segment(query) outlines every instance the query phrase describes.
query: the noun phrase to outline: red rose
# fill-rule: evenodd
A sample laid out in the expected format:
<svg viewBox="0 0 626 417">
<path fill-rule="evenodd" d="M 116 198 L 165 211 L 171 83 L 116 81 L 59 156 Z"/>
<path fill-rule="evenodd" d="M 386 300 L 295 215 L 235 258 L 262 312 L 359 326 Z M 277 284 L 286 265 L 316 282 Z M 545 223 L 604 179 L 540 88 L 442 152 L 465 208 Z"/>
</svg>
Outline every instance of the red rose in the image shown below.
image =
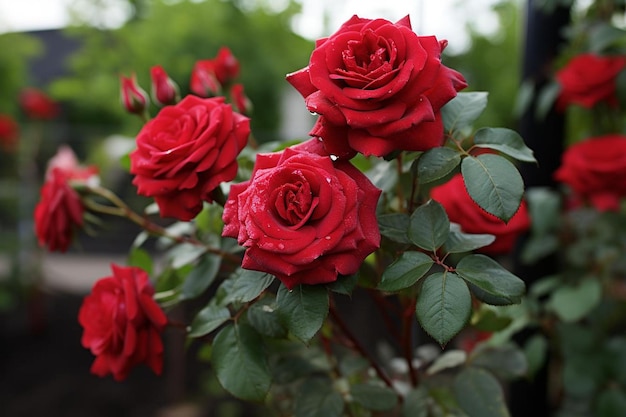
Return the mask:
<svg viewBox="0 0 626 417">
<path fill-rule="evenodd" d="M 321 116 L 310 134 L 321 138 L 327 152 L 340 157 L 352 157 L 357 151 L 367 155 L 382 156 L 396 150 L 422 151 L 441 145 L 444 138 L 440 109 L 468 84 L 461 74 L 441 64 L 441 53 L 447 42 L 440 42 L 433 36 L 419 36 L 412 31 L 408 16 L 394 24 L 384 19 L 362 19 L 355 15 L 330 37 L 318 40 L 311 56 L 309 66 L 287 76 L 287 80 L 304 96 L 308 110 Z"/>
<path fill-rule="evenodd" d="M 16 147 L 19 134 L 19 127 L 15 120 L 11 116 L 3 114 L 0 114 L 0 148 L 1 148 L 7 151 L 13 151 Z"/>
<path fill-rule="evenodd" d="M 167 318 L 153 298 L 154 290 L 150 283 L 146 272 L 136 267 L 122 267 L 112 264 L 112 276 L 102 278 L 95 283 L 90 294 L 86 296 L 79 311 L 79 321 L 84 330 L 81 341 L 84 347 L 89 349 L 96 357 L 90 371 L 99 376 L 105 376 L 110 373 L 118 381 L 126 378 L 133 367 L 145 363 L 157 374 L 162 373 L 163 359 L 163 343 L 160 335 L 167 323 Z"/>
<path fill-rule="evenodd" d="M 607 135 L 591 138 L 573 145 L 564 152 L 561 165 L 554 175 L 557 181 L 567 184 L 573 191 L 574 205 L 579 204 L 583 201 L 587 201 L 601 211 L 618 211 L 620 204 L 620 199 L 626 196 L 626 136 L 620 135 Z"/>
<path fill-rule="evenodd" d="M 322 154 L 323 150 L 318 140 L 314 139 L 301 145 L 285 149 L 282 153 L 258 154 L 252 176 L 249 181 L 231 186 L 230 194 L 224 209 L 223 219 L 225 224 L 223 236 L 236 238 L 246 250 L 242 263 L 244 268 L 262 271 L 275 275 L 288 289 L 300 284 L 319 284 L 336 281 L 338 274 L 347 275 L 357 272 L 363 260 L 379 246 L 380 238 L 376 215 L 376 207 L 380 192 L 365 176 L 347 161 L 333 163 L 330 157 Z"/>
<path fill-rule="evenodd" d="M 250 130 L 248 118 L 233 111 L 230 105 L 225 104 L 223 97 L 204 99 L 189 94 L 176 105 L 164 107 L 154 118 L 147 122 L 137 136 L 137 149 L 131 153 L 131 173 L 135 175 L 133 182 L 138 188 L 139 194 L 154 198 L 160 209 L 161 217 L 172 217 L 186 221 L 195 217 L 201 211 L 203 201 L 213 202 L 211 194 L 221 183 L 232 180 L 236 175 L 238 167 L 236 157 L 246 145 Z"/>
<path fill-rule="evenodd" d="M 79 196 L 69 183 L 70 179 L 67 173 L 59 168 L 54 168 L 47 173 L 47 178 L 40 191 L 40 200 L 36 206 L 34 212 L 35 230 L 40 246 L 47 246 L 50 251 L 58 250 L 62 252 L 66 251 L 72 241 L 76 229 L 81 228 L 83 224 L 83 215 L 84 209 Z"/>
<path fill-rule="evenodd" d="M 59 114 L 59 106 L 44 93 L 34 88 L 25 88 L 20 95 L 20 105 L 26 116 L 32 119 L 53 119 Z"/>
<path fill-rule="evenodd" d="M 157 65 L 152 67 L 150 71 L 151 75 L 151 90 L 154 101 L 158 104 L 162 106 L 174 104 L 178 101 L 179 95 L 179 90 L 177 85 L 168 75 L 161 65 Z"/>
<path fill-rule="evenodd" d="M 600 102 L 606 102 L 612 106 L 618 106 L 618 100 L 616 94 L 616 78 L 626 65 L 626 56 L 600 56 L 592 54 L 582 54 L 573 58 L 566 66 L 556 73 L 556 78 L 561 87 L 561 90 L 556 103 L 557 108 L 562 111 L 570 104 L 577 104 L 584 107 L 589 108 Z"/>
<path fill-rule="evenodd" d="M 490 234 L 496 237 L 494 243 L 476 250 L 489 255 L 507 254 L 511 251 L 518 237 L 530 228 L 530 220 L 525 202 L 523 201 L 515 215 L 506 223 L 485 211 L 473 201 L 466 189 L 461 174 L 457 174 L 449 182 L 431 189 L 431 197 L 442 205 L 445 209 L 451 222 L 458 223 L 463 232 L 474 234 Z"/>
<path fill-rule="evenodd" d="M 233 84 L 230 90 L 230 96 L 232 101 L 239 112 L 245 115 L 249 115 L 252 109 L 252 104 L 250 100 L 246 95 L 242 84 L 236 83 L 238 84 Z"/>
</svg>

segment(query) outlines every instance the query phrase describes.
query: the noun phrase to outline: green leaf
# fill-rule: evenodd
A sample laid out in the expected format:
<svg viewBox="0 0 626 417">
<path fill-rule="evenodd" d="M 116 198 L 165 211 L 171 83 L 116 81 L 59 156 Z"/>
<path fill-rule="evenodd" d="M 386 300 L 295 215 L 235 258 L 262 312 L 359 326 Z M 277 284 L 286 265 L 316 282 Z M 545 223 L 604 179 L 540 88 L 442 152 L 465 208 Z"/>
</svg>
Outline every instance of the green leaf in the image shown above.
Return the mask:
<svg viewBox="0 0 626 417">
<path fill-rule="evenodd" d="M 338 279 L 327 286 L 331 291 L 341 294 L 350 296 L 356 287 L 358 283 L 359 274 L 354 274 L 347 276 L 339 276 Z"/>
<path fill-rule="evenodd" d="M 201 337 L 215 330 L 231 318 L 230 313 L 227 307 L 220 306 L 211 302 L 201 310 L 198 313 L 193 320 L 189 328 L 188 337 Z"/>
<path fill-rule="evenodd" d="M 459 152 L 451 148 L 443 147 L 437 147 L 429 150 L 422 154 L 417 161 L 417 175 L 420 183 L 424 184 L 439 180 L 452 173 L 459 165 L 461 161 L 461 156 Z"/>
<path fill-rule="evenodd" d="M 321 378 L 313 378 L 305 381 L 300 388 L 296 397 L 294 415 L 296 417 L 341 417 L 344 406 L 343 399 L 339 392 L 334 390 L 332 382 Z"/>
<path fill-rule="evenodd" d="M 423 329 L 434 338 L 439 344 L 443 346 L 462 329 L 469 319 L 471 312 L 471 296 L 468 288 L 464 281 L 457 275 L 448 271 L 432 274 L 424 280 L 416 305 L 416 315 Z"/>
<path fill-rule="evenodd" d="M 451 132 L 457 131 L 469 126 L 477 119 L 487 106 L 488 96 L 488 92 L 461 92 L 452 100 L 445 105 L 441 110 L 441 114 L 443 121 L 445 130 Z"/>
<path fill-rule="evenodd" d="M 495 235 L 485 234 L 470 234 L 462 232 L 460 226 L 455 223 L 450 223 L 450 230 L 444 246 L 447 253 L 458 253 L 469 252 L 488 245 L 492 243 L 495 239 Z"/>
<path fill-rule="evenodd" d="M 616 387 L 612 388 L 609 388 L 599 394 L 595 410 L 595 415 L 605 417 L 622 417 L 626 415 L 626 395 L 623 390 Z"/>
<path fill-rule="evenodd" d="M 489 295 L 496 297 L 503 300 L 508 300 L 510 304 L 515 304 L 520 302 L 525 292 L 525 283 L 519 278 L 505 269 L 499 263 L 484 255 L 476 254 L 466 256 L 460 260 L 456 267 L 456 273 Z"/>
<path fill-rule="evenodd" d="M 431 257 L 421 252 L 406 251 L 384 271 L 380 282 L 377 288 L 383 291 L 398 291 L 409 287 L 413 285 L 429 271 L 434 262 Z"/>
<path fill-rule="evenodd" d="M 559 317 L 562 320 L 566 322 L 574 322 L 579 320 L 587 315 L 601 302 L 602 296 L 602 287 L 600 281 L 593 278 L 585 279 L 576 286 L 570 285 L 562 286 L 555 290 L 547 304 Z"/>
<path fill-rule="evenodd" d="M 524 185 L 521 176 L 514 165 L 502 156 L 491 154 L 484 154 L 477 157 L 470 156 L 463 159 L 461 169 L 465 185 L 469 194 L 474 201 L 486 211 L 507 222 L 512 218 L 519 208 L 524 190 Z"/>
<path fill-rule="evenodd" d="M 536 100 L 535 117 L 540 120 L 544 119 L 548 114 L 553 107 L 556 100 L 561 91 L 561 86 L 557 81 L 552 81 L 544 85 L 539 92 Z"/>
<path fill-rule="evenodd" d="M 548 349 L 548 343 L 545 337 L 540 334 L 535 334 L 524 344 L 524 352 L 528 366 L 528 375 L 531 379 L 545 365 Z"/>
<path fill-rule="evenodd" d="M 289 330 L 293 335 L 304 343 L 308 343 L 321 327 L 328 313 L 329 307 L 329 299 L 327 289 L 322 286 L 301 285 L 289 290 L 282 284 L 278 290 L 277 299 L 277 306 L 281 317 Z"/>
<path fill-rule="evenodd" d="M 503 128 L 481 128 L 475 133 L 474 140 L 474 146 L 496 150 L 520 161 L 529 162 L 537 162 L 532 151 L 525 143 L 522 137 L 514 130 Z"/>
<path fill-rule="evenodd" d="M 381 235 L 385 236 L 393 241 L 400 243 L 411 244 L 407 232 L 409 228 L 410 218 L 407 214 L 401 213 L 394 213 L 390 214 L 385 214 L 378 216 L 378 223 Z"/>
<path fill-rule="evenodd" d="M 213 344 L 212 361 L 217 377 L 223 388 L 238 398 L 249 401 L 262 401 L 266 397 L 271 384 L 271 380 L 262 338 L 253 328 L 245 324 L 232 324 L 223 328 L 216 336 Z"/>
<path fill-rule="evenodd" d="M 214 281 L 220 268 L 221 261 L 221 257 L 213 254 L 207 254 L 187 276 L 182 286 L 181 299 L 191 299 L 200 296 Z"/>
<path fill-rule="evenodd" d="M 133 247 L 130 251 L 128 256 L 127 265 L 132 266 L 138 267 L 142 269 L 148 273 L 148 275 L 152 275 L 153 271 L 153 262 L 151 257 L 149 253 L 145 250 L 141 248 L 137 247 Z"/>
<path fill-rule="evenodd" d="M 427 370 L 426 373 L 428 375 L 432 375 L 444 370 L 456 367 L 465 364 L 467 358 L 467 354 L 464 350 L 453 349 L 445 352 L 436 358 L 432 364 Z"/>
<path fill-rule="evenodd" d="M 287 329 L 283 326 L 278 313 L 274 296 L 266 296 L 255 303 L 248 309 L 247 316 L 249 323 L 261 334 L 268 337 L 277 338 L 284 338 L 287 334 Z"/>
<path fill-rule="evenodd" d="M 464 412 L 470 417 L 508 417 L 510 414 L 506 406 L 502 389 L 497 380 L 488 372 L 482 369 L 470 367 L 462 371 L 455 379 L 453 386 L 453 391 L 459 405 Z"/>
<path fill-rule="evenodd" d="M 428 417 L 428 394 L 426 390 L 422 387 L 411 391 L 405 396 L 402 408 L 402 417 Z"/>
<path fill-rule="evenodd" d="M 366 409 L 376 411 L 384 411 L 392 409 L 398 403 L 398 396 L 393 390 L 387 387 L 366 383 L 359 383 L 351 386 L 350 392 L 354 401 L 362 406 Z"/>
<path fill-rule="evenodd" d="M 252 301 L 256 298 L 266 289 L 271 285 L 275 277 L 269 274 L 257 271 L 238 268 L 228 279 L 232 284 L 225 298 L 221 303 L 224 304 L 235 302 L 244 303 Z"/>
<path fill-rule="evenodd" d="M 167 256 L 171 264 L 172 268 L 177 269 L 190 264 L 200 257 L 206 252 L 206 248 L 202 246 L 195 245 L 188 243 L 183 243 L 175 246 L 168 252 Z"/>
<path fill-rule="evenodd" d="M 472 365 L 483 368 L 488 370 L 498 377 L 505 379 L 511 379 L 524 376 L 528 369 L 528 363 L 525 355 L 517 346 L 511 345 L 506 345 L 502 346 L 489 346 L 483 347 L 476 351 L 476 355 L 471 360 Z"/>
<path fill-rule="evenodd" d="M 408 235 L 411 241 L 420 248 L 434 252 L 445 243 L 450 229 L 450 222 L 443 206 L 434 200 L 430 200 L 416 209 L 411 215 Z"/>
</svg>

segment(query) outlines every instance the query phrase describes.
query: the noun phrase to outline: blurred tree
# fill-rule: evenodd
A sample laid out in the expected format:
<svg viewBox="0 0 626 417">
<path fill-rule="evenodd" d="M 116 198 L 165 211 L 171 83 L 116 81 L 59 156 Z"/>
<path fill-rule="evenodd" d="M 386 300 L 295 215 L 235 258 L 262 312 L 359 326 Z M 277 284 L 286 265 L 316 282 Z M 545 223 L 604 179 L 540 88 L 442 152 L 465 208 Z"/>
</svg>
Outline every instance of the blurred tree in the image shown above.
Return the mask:
<svg viewBox="0 0 626 417">
<path fill-rule="evenodd" d="M 285 74 L 305 66 L 313 44 L 292 32 L 290 25 L 291 19 L 300 7 L 291 0 L 283 10 L 273 10 L 267 2 L 256 2 L 208 0 L 202 1 L 130 0 L 131 19 L 119 29 L 106 30 L 84 25 L 69 28 L 67 32 L 84 40 L 84 48 L 72 58 L 73 74 L 54 83 L 51 88 L 54 96 L 66 102 L 70 108 L 68 112 L 74 123 L 105 127 L 101 134 L 121 132 L 134 136 L 141 122 L 124 114 L 119 103 L 119 75 L 135 73 L 140 84 L 148 91 L 150 87 L 149 68 L 154 65 L 161 64 L 171 77 L 180 85 L 183 95 L 187 93 L 191 70 L 196 60 L 213 58 L 221 46 L 228 46 L 241 63 L 240 79 L 255 107 L 252 122 L 256 136 L 261 140 L 274 139 L 280 122 L 279 103 L 282 93 L 288 86 L 284 79 Z M 87 9 L 83 18 L 88 19 L 94 9 Z M 84 4 L 84 0 L 77 0 L 76 5 Z"/>
<path fill-rule="evenodd" d="M 0 34 L 0 113 L 4 113 L 17 115 L 18 107 L 18 98 L 20 89 L 29 83 L 28 76 L 29 73 L 27 60 L 35 56 L 41 52 L 41 44 L 34 38 L 25 34 L 15 33 Z"/>
<path fill-rule="evenodd" d="M 475 23 L 469 23 L 467 28 L 471 41 L 469 49 L 462 53 L 444 57 L 445 64 L 461 72 L 467 79 L 469 86 L 466 91 L 489 91 L 489 105 L 478 121 L 477 125 L 516 128 L 516 117 L 514 110 L 520 83 L 520 74 L 521 66 L 520 57 L 522 44 L 522 6 L 518 0 L 504 0 L 493 6 L 499 20 L 499 25 L 495 32 L 486 34 L 480 31 Z"/>
</svg>

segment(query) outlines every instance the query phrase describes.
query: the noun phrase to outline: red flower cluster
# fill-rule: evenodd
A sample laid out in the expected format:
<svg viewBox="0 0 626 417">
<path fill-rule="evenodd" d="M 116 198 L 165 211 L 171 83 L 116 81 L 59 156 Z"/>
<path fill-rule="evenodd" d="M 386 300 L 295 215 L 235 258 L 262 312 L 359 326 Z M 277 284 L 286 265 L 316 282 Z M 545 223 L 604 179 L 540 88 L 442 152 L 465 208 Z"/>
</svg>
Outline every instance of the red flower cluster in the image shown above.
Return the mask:
<svg viewBox="0 0 626 417">
<path fill-rule="evenodd" d="M 65 252 L 68 248 L 72 241 L 76 230 L 82 228 L 84 208 L 79 195 L 72 187 L 71 182 L 86 182 L 97 175 L 97 169 L 93 167 L 80 167 L 72 151 L 65 147 L 60 149 L 56 156 L 51 159 L 47 169 L 45 182 L 40 191 L 40 199 L 34 210 L 35 232 L 41 246 L 47 246 L 50 251 L 57 251 Z"/>
<path fill-rule="evenodd" d="M 223 182 L 232 180 L 236 175 L 238 167 L 236 157 L 246 145 L 250 131 L 248 118 L 233 111 L 231 106 L 225 103 L 223 97 L 207 98 L 205 99 L 190 95 L 175 105 L 164 107 L 155 118 L 146 123 L 136 138 L 137 149 L 131 153 L 131 173 L 135 175 L 133 182 L 138 188 L 139 194 L 154 198 L 160 209 L 160 215 L 186 221 L 195 217 L 201 211 L 203 201 L 213 202 L 212 192 Z"/>
<path fill-rule="evenodd" d="M 84 300 L 79 312 L 79 322 L 84 329 L 81 342 L 84 347 L 89 349 L 96 357 L 90 371 L 99 376 L 105 376 L 110 373 L 118 381 L 126 378 L 133 367 L 145 363 L 157 374 L 162 373 L 164 348 L 161 335 L 167 323 L 167 317 L 153 298 L 154 290 L 150 283 L 146 272 L 137 267 L 122 267 L 112 264 L 112 276 L 102 278 L 95 283 L 90 294 Z"/>
<path fill-rule="evenodd" d="M 338 274 L 347 275 L 356 273 L 364 259 L 379 247 L 380 237 L 376 215 L 376 207 L 380 192 L 360 171 L 347 161 L 333 162 L 316 138 L 302 144 L 286 149 L 281 153 L 258 154 L 251 180 L 231 186 L 229 198 L 224 208 L 223 220 L 225 224 L 223 236 L 236 238 L 246 249 L 242 267 L 274 274 L 289 289 L 300 284 L 319 284 L 336 281 Z"/>
<path fill-rule="evenodd" d="M 419 36 L 412 31 L 408 16 L 395 24 L 383 19 L 363 19 L 355 15 L 330 37 L 318 40 L 307 67 L 288 75 L 287 79 L 305 99 L 308 110 L 320 116 L 310 135 L 321 138 L 327 152 L 342 158 L 351 158 L 357 151 L 367 155 L 383 156 L 397 150 L 422 151 L 441 145 L 444 139 L 440 109 L 467 85 L 463 75 L 441 64 L 441 54 L 447 43 L 432 36 Z"/>
<path fill-rule="evenodd" d="M 219 50 L 215 59 L 210 59 L 197 61 L 192 71 L 190 84 L 190 88 L 193 93 L 201 97 L 211 97 L 219 94 L 223 86 L 234 80 L 239 74 L 239 63 L 228 47 L 223 47 Z"/>
<path fill-rule="evenodd" d="M 6 151 L 11 151 L 15 150 L 15 149 L 19 135 L 19 127 L 17 123 L 10 115 L 0 114 L 0 148 Z"/>
<path fill-rule="evenodd" d="M 620 200 L 626 196 L 626 135 L 611 134 L 603 136 L 590 138 L 571 146 L 564 152 L 561 165 L 555 173 L 555 179 L 569 186 L 573 192 L 571 204 L 574 207 L 587 202 L 599 210 L 604 211 L 618 211 L 620 206 Z"/>
<path fill-rule="evenodd" d="M 561 90 L 556 103 L 557 108 L 562 111 L 569 105 L 574 104 L 589 108 L 601 102 L 605 102 L 612 106 L 617 106 L 618 102 L 616 94 L 616 79 L 618 75 L 626 66 L 626 56 L 602 56 L 591 54 L 582 54 L 573 58 L 566 66 L 556 73 L 556 78 L 561 87 Z"/>
<path fill-rule="evenodd" d="M 58 116 L 60 110 L 58 104 L 44 93 L 34 88 L 25 88 L 20 95 L 20 105 L 26 116 L 32 119 L 39 119 L 44 120 L 53 119 Z"/>
<path fill-rule="evenodd" d="M 461 174 L 457 174 L 448 182 L 432 189 L 430 196 L 444 207 L 451 222 L 459 224 L 464 232 L 475 234 L 490 234 L 496 237 L 493 243 L 476 251 L 490 255 L 497 255 L 510 253 L 518 237 L 530 228 L 530 220 L 525 202 L 523 201 L 515 215 L 506 223 L 485 211 L 473 201 L 466 189 Z"/>
</svg>

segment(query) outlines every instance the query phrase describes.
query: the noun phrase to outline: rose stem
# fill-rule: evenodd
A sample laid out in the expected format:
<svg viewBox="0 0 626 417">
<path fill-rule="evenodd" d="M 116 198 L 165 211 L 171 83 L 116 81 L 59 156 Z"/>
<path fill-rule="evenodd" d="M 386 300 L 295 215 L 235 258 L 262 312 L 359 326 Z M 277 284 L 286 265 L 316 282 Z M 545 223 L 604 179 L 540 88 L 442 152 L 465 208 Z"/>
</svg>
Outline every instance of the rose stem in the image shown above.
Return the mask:
<svg viewBox="0 0 626 417">
<path fill-rule="evenodd" d="M 413 387 L 418 386 L 418 380 L 416 372 L 413 365 L 412 333 L 413 323 L 413 318 L 415 311 L 415 300 L 411 298 L 404 310 L 402 319 L 403 325 L 402 343 L 405 357 L 407 363 L 410 380 Z"/>
<path fill-rule="evenodd" d="M 334 305 L 331 303 L 329 310 L 331 317 L 345 335 L 351 342 L 355 350 L 367 360 L 381 380 L 383 380 L 388 387 L 393 388 L 393 383 L 385 373 L 384 371 L 375 361 L 363 347 L 350 330 L 338 313 Z"/>
<path fill-rule="evenodd" d="M 108 206 L 100 204 L 86 198 L 82 200 L 85 206 L 97 212 L 126 218 L 138 225 L 151 234 L 168 238 L 178 243 L 187 243 L 205 247 L 207 252 L 218 255 L 225 259 L 227 259 L 240 264 L 240 258 L 232 254 L 207 246 L 202 242 L 192 237 L 171 235 L 166 229 L 152 222 L 145 217 L 140 215 L 134 211 L 113 192 L 103 187 L 85 187 L 92 193 L 106 199 L 115 205 L 115 207 Z"/>
</svg>

